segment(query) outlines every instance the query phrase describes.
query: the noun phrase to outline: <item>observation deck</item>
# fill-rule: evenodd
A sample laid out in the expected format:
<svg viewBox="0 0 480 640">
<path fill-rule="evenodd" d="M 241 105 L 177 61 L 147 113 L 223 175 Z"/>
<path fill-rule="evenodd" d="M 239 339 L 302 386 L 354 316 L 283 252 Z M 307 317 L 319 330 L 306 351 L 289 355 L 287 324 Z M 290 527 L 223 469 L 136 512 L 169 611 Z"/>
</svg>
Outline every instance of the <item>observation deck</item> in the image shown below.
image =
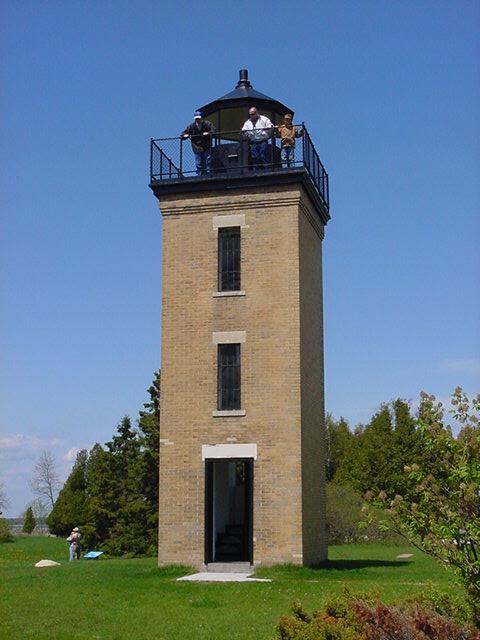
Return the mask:
<svg viewBox="0 0 480 640">
<path fill-rule="evenodd" d="M 248 71 L 240 70 L 240 79 L 235 90 L 201 108 L 202 114 L 214 127 L 214 132 L 208 136 L 209 165 L 198 169 L 191 139 L 178 135 L 173 137 L 150 139 L 150 187 L 158 199 L 167 194 L 201 192 L 264 186 L 268 188 L 276 185 L 300 183 L 315 204 L 324 225 L 329 221 L 329 178 L 304 123 L 293 124 L 296 134 L 294 152 L 288 160 L 282 156 L 281 142 L 277 127 L 283 123 L 283 115 L 294 112 L 281 103 L 254 90 L 248 80 Z M 248 118 L 249 107 L 257 107 L 259 113 L 268 117 L 274 127 L 261 130 L 265 135 L 262 161 L 260 166 L 251 152 L 255 142 L 250 131 L 242 131 L 243 122 Z M 223 125 L 231 125 L 228 130 L 222 129 Z"/>
</svg>

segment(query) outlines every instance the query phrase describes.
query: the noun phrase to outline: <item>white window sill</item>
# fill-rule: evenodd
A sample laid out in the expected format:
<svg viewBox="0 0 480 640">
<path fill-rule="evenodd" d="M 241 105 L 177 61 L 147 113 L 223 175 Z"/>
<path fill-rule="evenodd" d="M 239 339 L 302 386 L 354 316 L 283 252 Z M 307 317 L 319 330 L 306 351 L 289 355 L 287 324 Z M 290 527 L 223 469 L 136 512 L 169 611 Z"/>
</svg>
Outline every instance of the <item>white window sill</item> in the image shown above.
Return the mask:
<svg viewBox="0 0 480 640">
<path fill-rule="evenodd" d="M 242 291 L 218 291 L 213 293 L 213 297 L 231 297 L 246 296 L 245 291 L 241 290 Z"/>
<path fill-rule="evenodd" d="M 216 410 L 212 412 L 212 416 L 215 417 L 241 417 L 246 415 L 246 410 Z"/>
</svg>

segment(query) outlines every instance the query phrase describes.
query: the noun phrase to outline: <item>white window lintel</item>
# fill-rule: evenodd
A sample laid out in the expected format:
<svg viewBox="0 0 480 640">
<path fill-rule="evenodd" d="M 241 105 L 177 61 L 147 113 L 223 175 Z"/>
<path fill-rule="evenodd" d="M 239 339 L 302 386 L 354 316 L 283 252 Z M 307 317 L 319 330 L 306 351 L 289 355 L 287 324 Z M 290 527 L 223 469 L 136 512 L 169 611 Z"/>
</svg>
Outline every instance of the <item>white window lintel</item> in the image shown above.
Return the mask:
<svg viewBox="0 0 480 640">
<path fill-rule="evenodd" d="M 214 230 L 218 230 L 219 228 L 234 227 L 245 227 L 245 214 L 233 214 L 229 215 L 224 215 L 214 216 L 212 220 Z"/>
<path fill-rule="evenodd" d="M 257 443 L 249 443 L 247 444 L 228 444 L 206 445 L 202 445 L 202 461 L 209 459 L 243 458 L 250 458 L 257 459 Z"/>
<path fill-rule="evenodd" d="M 246 331 L 229 331 L 225 332 L 212 332 L 212 345 L 225 344 L 231 344 L 246 343 Z"/>
</svg>

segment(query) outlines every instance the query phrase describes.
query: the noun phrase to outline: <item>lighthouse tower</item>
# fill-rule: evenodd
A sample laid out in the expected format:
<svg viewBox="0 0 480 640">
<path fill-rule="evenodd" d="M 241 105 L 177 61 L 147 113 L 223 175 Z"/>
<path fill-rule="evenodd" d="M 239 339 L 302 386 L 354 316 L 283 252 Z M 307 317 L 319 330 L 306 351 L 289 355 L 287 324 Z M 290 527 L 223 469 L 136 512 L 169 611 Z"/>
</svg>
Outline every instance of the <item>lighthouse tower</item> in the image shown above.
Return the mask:
<svg viewBox="0 0 480 640">
<path fill-rule="evenodd" d="M 262 167 L 254 163 L 253 137 L 241 130 L 252 106 L 277 126 L 292 109 L 252 88 L 247 71 L 242 69 L 235 90 L 201 108 L 203 116 L 216 127 L 211 142 L 209 170 L 198 173 L 190 138 L 151 139 L 151 189 L 158 200 L 163 221 L 162 248 L 162 375 L 160 441 L 159 565 L 179 563 L 207 569 L 288 563 L 315 565 L 326 559 L 325 502 L 325 454 L 322 269 L 322 243 L 329 214 L 328 177 L 304 124 L 296 124 L 295 158 L 286 163 L 281 154 L 281 140 L 269 131 Z"/>
</svg>

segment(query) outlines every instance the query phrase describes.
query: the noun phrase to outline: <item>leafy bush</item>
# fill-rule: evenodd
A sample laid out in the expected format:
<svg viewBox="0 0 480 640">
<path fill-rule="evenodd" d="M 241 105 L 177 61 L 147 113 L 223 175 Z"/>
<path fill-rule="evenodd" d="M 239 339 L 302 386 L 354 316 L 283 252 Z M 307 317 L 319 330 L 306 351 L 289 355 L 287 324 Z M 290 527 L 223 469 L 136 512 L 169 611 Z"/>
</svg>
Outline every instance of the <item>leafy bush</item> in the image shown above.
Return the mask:
<svg viewBox="0 0 480 640">
<path fill-rule="evenodd" d="M 480 632 L 471 625 L 458 622 L 447 616 L 441 614 L 429 605 L 425 608 L 412 602 L 399 606 L 387 606 L 373 596 L 355 595 L 345 589 L 341 596 L 334 598 L 327 603 L 323 611 L 309 614 L 296 602 L 292 607 L 293 616 L 282 616 L 276 628 L 277 636 L 280 640 L 458 640 L 480 640 Z M 452 603 L 446 604 L 450 597 L 437 593 L 435 599 L 448 608 Z"/>
<path fill-rule="evenodd" d="M 385 532 L 385 526 L 382 531 L 379 521 L 386 516 L 382 515 L 377 522 L 371 511 L 368 525 L 365 525 L 363 510 L 364 500 L 356 491 L 349 486 L 340 485 L 328 482 L 326 491 L 327 501 L 327 528 L 329 544 L 340 544 L 354 542 L 370 542 L 387 541 L 395 543 L 401 540 L 395 533 Z"/>
<path fill-rule="evenodd" d="M 472 606 L 465 598 L 460 596 L 442 592 L 432 586 L 429 586 L 421 592 L 411 596 L 404 602 L 408 606 L 418 606 L 419 608 L 431 610 L 441 615 L 453 619 L 456 623 L 461 625 L 474 620 L 474 612 Z"/>
<path fill-rule="evenodd" d="M 399 640 L 480 640 L 480 633 L 471 627 L 464 626 L 460 627 L 452 620 L 429 609 L 414 608 L 410 609 L 404 609 L 400 607 L 389 607 L 378 601 L 373 607 L 360 601 L 353 605 L 356 619 L 360 622 L 365 640 L 386 640 L 393 637 Z"/>
<path fill-rule="evenodd" d="M 332 596 L 327 600 L 324 606 L 324 610 L 328 617 L 339 619 L 346 619 L 351 617 L 353 603 L 360 600 L 361 601 L 368 604 L 373 604 L 379 600 L 379 594 L 375 591 L 362 593 L 358 592 L 354 593 L 349 588 L 344 586 L 340 594 Z"/>
<path fill-rule="evenodd" d="M 14 538 L 10 530 L 7 522 L 4 518 L 0 518 L 0 543 L 13 542 L 14 542 Z"/>
<path fill-rule="evenodd" d="M 462 580 L 467 590 L 477 623 L 480 628 L 480 518 L 479 501 L 480 471 L 480 394 L 470 400 L 460 387 L 454 390 L 451 402 L 453 408 L 450 412 L 460 428 L 458 435 L 454 437 L 451 426 L 445 423 L 443 406 L 434 397 L 425 393 L 421 394 L 418 421 L 423 453 L 421 461 L 405 465 L 404 469 L 405 483 L 403 494 L 389 495 L 387 491 L 367 492 L 366 497 L 375 507 L 385 507 L 388 520 L 387 524 L 405 537 L 413 544 L 443 564 L 452 568 Z"/>
</svg>

